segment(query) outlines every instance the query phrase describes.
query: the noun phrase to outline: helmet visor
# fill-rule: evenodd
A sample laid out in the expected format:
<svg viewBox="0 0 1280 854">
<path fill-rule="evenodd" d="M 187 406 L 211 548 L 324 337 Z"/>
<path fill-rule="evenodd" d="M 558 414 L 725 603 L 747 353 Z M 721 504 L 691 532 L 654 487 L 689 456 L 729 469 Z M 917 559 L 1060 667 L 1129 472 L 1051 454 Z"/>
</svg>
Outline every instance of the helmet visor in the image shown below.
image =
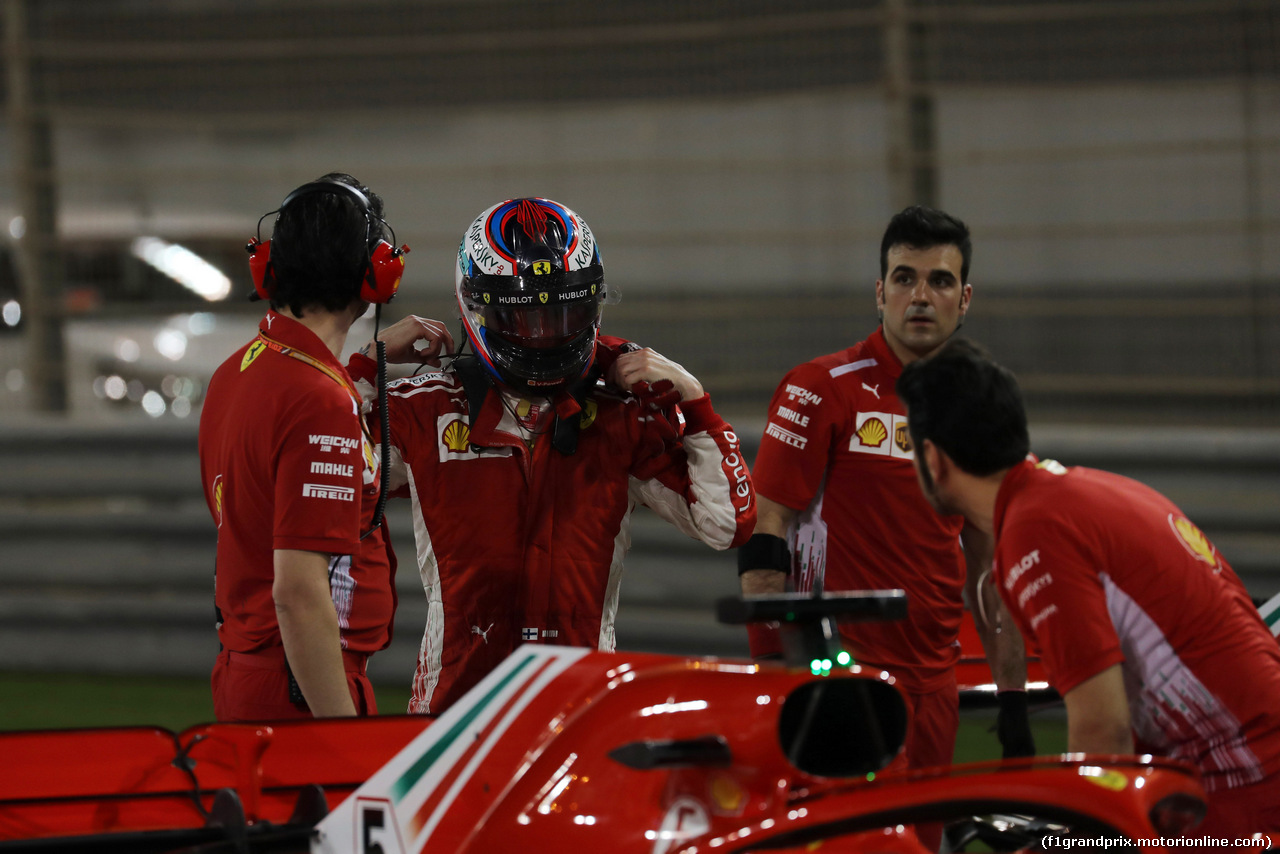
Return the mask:
<svg viewBox="0 0 1280 854">
<path fill-rule="evenodd" d="M 600 314 L 600 298 L 593 298 L 555 305 L 539 305 L 532 307 L 483 306 L 483 324 L 488 331 L 513 339 L 517 339 L 526 346 L 538 348 L 549 348 L 563 345 L 583 330 L 596 323 Z"/>
</svg>

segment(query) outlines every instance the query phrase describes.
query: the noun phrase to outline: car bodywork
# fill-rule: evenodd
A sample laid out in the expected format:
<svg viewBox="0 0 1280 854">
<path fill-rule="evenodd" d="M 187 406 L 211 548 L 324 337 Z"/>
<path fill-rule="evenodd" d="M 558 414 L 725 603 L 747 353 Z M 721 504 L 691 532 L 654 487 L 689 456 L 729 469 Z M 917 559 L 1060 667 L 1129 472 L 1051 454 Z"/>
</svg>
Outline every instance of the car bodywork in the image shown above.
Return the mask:
<svg viewBox="0 0 1280 854">
<path fill-rule="evenodd" d="M 1192 767 L 1145 757 L 1048 757 L 908 771 L 901 753 L 909 712 L 890 673 L 818 659 L 799 667 L 802 656 L 829 654 L 839 638 L 824 609 L 837 608 L 869 618 L 891 618 L 905 606 L 900 594 L 847 596 L 835 605 L 790 599 L 721 608 L 722 620 L 792 619 L 805 630 L 791 633 L 789 663 L 768 663 L 531 645 L 521 647 L 440 717 L 396 716 L 336 720 L 205 724 L 177 733 L 150 727 L 0 733 L 0 852 L 29 850 L 242 852 L 287 851 L 313 854 L 602 850 L 654 854 L 780 850 L 839 852 L 921 852 L 913 825 L 942 821 L 960 844 L 976 837 L 995 850 L 1031 849 L 1070 837 L 1156 838 L 1185 832 L 1203 814 L 1203 792 Z"/>
</svg>

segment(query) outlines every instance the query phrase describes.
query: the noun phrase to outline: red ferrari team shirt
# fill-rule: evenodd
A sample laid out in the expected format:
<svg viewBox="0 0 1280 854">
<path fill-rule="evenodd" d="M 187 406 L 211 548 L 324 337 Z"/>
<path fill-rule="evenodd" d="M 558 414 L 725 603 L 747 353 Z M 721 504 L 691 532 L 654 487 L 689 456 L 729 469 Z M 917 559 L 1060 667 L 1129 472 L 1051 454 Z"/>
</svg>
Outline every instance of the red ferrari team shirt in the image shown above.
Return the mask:
<svg viewBox="0 0 1280 854">
<path fill-rule="evenodd" d="M 1013 468 L 1003 481 L 995 506 L 996 578 L 1000 592 L 1024 636 L 1038 645 L 1050 680 L 1062 695 L 1112 665 L 1121 664 L 1138 748 L 1199 766 L 1208 792 L 1255 783 L 1280 769 L 1280 647 L 1266 628 L 1240 580 L 1204 534 L 1168 499 L 1142 484 L 1111 473 L 1028 460 Z"/>
<path fill-rule="evenodd" d="M 800 513 L 790 539 L 795 590 L 809 591 L 818 580 L 827 591 L 903 589 L 908 597 L 908 617 L 903 621 L 844 625 L 841 632 L 859 660 L 891 670 L 912 693 L 936 690 L 951 679 L 959 654 L 958 640 L 965 569 L 960 543 L 961 517 L 940 517 L 925 500 L 916 479 L 905 411 L 893 390 L 902 367 L 878 328 L 870 338 L 848 349 L 798 366 L 785 377 L 772 398 L 766 429 L 752 473 L 758 494 Z"/>
<path fill-rule="evenodd" d="M 292 318 L 270 311 L 260 324 L 260 336 L 233 354 L 211 378 L 200 422 L 199 451 L 205 497 L 218 529 L 215 600 L 220 613 L 219 640 L 224 648 L 244 653 L 281 643 L 272 594 L 276 548 L 330 553 L 330 585 L 344 649 L 370 653 L 388 645 L 395 606 L 394 562 L 384 527 L 359 540 L 372 521 L 379 485 L 377 462 L 348 375 L 330 351 L 310 330 Z"/>
</svg>

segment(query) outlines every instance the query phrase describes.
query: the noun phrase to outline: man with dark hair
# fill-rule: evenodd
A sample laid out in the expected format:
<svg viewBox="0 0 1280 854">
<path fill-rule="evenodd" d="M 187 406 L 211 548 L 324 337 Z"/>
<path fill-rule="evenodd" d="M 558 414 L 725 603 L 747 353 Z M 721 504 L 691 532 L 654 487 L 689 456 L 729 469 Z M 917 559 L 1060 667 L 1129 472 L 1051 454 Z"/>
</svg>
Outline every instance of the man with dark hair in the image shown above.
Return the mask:
<svg viewBox="0 0 1280 854">
<path fill-rule="evenodd" d="M 278 210 L 271 241 L 249 243 L 256 297 L 270 301 L 257 336 L 220 366 L 210 382 L 200 423 L 199 448 L 204 492 L 218 531 L 215 594 L 220 651 L 212 675 L 215 714 L 219 720 L 253 720 L 374 714 L 377 706 L 365 670 L 368 655 L 388 645 L 395 606 L 394 561 L 384 524 L 374 518 L 379 496 L 378 462 L 360 409 L 361 399 L 339 360 L 349 329 L 373 301 L 385 302 L 397 287 L 404 260 L 384 239 L 381 199 L 348 175 L 331 173 L 290 193 Z"/>
<path fill-rule="evenodd" d="M 1203 533 L 1167 498 L 1142 484 L 1114 474 L 1026 456 L 1029 445 L 1025 414 L 1016 380 L 975 345 L 958 339 L 904 370 L 896 386 L 907 410 L 921 489 L 939 513 L 958 514 L 995 539 L 995 585 L 1026 637 L 1038 645 L 1050 680 L 1066 701 L 1069 751 L 1102 754 L 1153 753 L 1197 765 L 1209 796 L 1208 813 L 1195 834 L 1228 839 L 1280 831 L 1280 650 L 1236 574 Z"/>
<path fill-rule="evenodd" d="M 968 228 L 960 220 L 940 211 L 915 205 L 892 217 L 881 243 L 881 275 L 874 292 L 881 325 L 866 341 L 796 367 L 782 380 L 770 404 L 768 422 L 753 470 L 759 505 L 755 534 L 738 555 L 743 594 L 781 593 L 788 578 L 796 591 L 904 588 L 908 598 L 908 618 L 902 622 L 842 626 L 843 641 L 860 663 L 888 669 L 905 689 L 913 708 L 905 749 L 911 768 L 950 764 L 958 722 L 956 668 L 963 593 L 977 597 L 979 576 L 989 567 L 990 541 L 973 530 L 962 530 L 962 519 L 935 515 L 917 490 L 904 411 L 894 395 L 894 383 L 904 366 L 932 352 L 953 335 L 969 308 L 973 290 L 967 279 L 972 251 Z M 980 620 L 979 626 L 1001 697 L 999 736 L 1007 757 L 1035 752 L 1026 716 L 1025 663 L 1017 634 Z M 750 637 L 753 656 L 775 654 L 780 644 L 773 629 L 753 626 Z"/>
</svg>

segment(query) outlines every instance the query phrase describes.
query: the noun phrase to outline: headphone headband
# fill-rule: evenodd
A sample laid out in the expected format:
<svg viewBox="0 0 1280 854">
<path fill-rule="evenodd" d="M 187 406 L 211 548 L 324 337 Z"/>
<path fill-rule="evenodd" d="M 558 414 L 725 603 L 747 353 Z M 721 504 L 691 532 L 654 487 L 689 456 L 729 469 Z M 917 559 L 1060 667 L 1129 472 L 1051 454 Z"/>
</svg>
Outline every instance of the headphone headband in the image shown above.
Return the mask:
<svg viewBox="0 0 1280 854">
<path fill-rule="evenodd" d="M 288 194 L 282 202 L 276 213 L 282 210 L 301 197 L 318 193 L 326 193 L 338 195 L 346 194 L 354 200 L 370 221 L 374 218 L 370 201 L 363 192 L 347 183 L 334 181 L 318 181 L 305 184 L 297 188 Z"/>
<path fill-rule="evenodd" d="M 388 303 L 397 292 L 404 267 L 403 254 L 409 250 L 407 246 L 396 248 L 394 231 L 383 219 L 375 214 L 368 196 L 358 188 L 344 182 L 323 180 L 301 185 L 288 194 L 277 209 L 260 216 L 257 227 L 257 236 L 246 247 L 250 255 L 250 266 L 255 289 L 251 299 L 270 299 L 275 286 L 275 275 L 270 256 L 271 240 L 263 242 L 261 238 L 261 222 L 268 216 L 277 215 L 301 197 L 322 193 L 349 197 L 366 219 L 366 244 L 367 261 L 361 276 L 360 298 L 367 302 Z M 374 230 L 375 220 L 391 231 L 392 243 L 380 239 L 376 246 L 369 246 Z"/>
</svg>

